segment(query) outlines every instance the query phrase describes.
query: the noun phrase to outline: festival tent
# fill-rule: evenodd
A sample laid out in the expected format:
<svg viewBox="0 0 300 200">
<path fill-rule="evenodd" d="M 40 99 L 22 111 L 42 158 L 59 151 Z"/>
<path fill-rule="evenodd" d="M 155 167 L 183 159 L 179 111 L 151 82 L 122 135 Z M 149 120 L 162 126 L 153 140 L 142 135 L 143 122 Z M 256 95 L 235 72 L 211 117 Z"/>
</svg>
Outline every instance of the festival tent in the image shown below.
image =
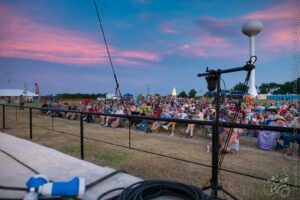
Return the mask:
<svg viewBox="0 0 300 200">
<path fill-rule="evenodd" d="M 177 95 L 176 89 L 177 88 L 173 87 L 172 93 L 173 94 L 171 95 L 176 97 Z"/>
<path fill-rule="evenodd" d="M 129 100 L 134 98 L 134 95 L 130 94 L 131 93 L 127 93 L 123 95 L 124 98 Z"/>
<path fill-rule="evenodd" d="M 235 90 L 233 91 L 232 91 L 228 94 L 242 95 L 244 95 L 246 92 L 239 90 Z"/>
<path fill-rule="evenodd" d="M 124 97 L 133 97 L 133 95 L 129 93 L 127 93 L 122 96 Z"/>
<path fill-rule="evenodd" d="M 209 96 L 216 96 L 216 91 L 210 91 L 206 94 Z M 225 91 L 221 91 L 221 96 L 226 96 L 227 93 Z"/>
<path fill-rule="evenodd" d="M 17 103 L 19 102 L 19 98 L 22 94 L 25 99 L 25 101 L 29 102 L 33 102 L 33 100 L 36 96 L 37 97 L 39 96 L 33 92 L 27 91 L 29 90 L 25 91 L 22 89 L 0 89 L 0 98 L 1 102 L 3 102 L 10 101 L 7 103 Z"/>
</svg>

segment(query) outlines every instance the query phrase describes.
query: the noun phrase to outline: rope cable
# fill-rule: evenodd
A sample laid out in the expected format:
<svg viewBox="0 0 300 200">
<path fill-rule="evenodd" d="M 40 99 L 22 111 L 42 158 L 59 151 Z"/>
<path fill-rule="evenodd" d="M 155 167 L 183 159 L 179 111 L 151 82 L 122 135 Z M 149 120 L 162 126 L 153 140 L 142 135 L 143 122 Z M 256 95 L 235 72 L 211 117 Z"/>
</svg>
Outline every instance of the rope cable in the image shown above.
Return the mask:
<svg viewBox="0 0 300 200">
<path fill-rule="evenodd" d="M 128 112 L 127 114 L 126 103 L 121 93 L 118 80 L 115 71 L 111 56 L 108 45 L 105 34 L 104 29 L 102 23 L 100 12 L 100 8 L 99 10 L 96 0 L 92 0 L 94 1 L 94 5 L 96 10 L 98 20 L 102 35 L 105 45 L 106 49 L 110 64 L 113 74 L 116 85 L 116 93 L 118 93 L 120 97 L 124 107 L 125 113 L 126 115 L 130 115 L 129 114 Z"/>
</svg>

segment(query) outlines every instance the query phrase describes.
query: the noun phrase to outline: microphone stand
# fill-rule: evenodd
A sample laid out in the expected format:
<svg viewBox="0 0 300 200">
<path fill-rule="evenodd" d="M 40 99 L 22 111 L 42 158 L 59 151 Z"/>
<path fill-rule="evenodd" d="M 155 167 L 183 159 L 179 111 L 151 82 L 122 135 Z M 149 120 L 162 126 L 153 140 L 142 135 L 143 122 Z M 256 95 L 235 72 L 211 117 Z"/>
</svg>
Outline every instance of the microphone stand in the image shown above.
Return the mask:
<svg viewBox="0 0 300 200">
<path fill-rule="evenodd" d="M 212 145 L 212 175 L 210 181 L 211 185 L 202 189 L 204 190 L 211 189 L 211 195 L 209 199 L 213 200 L 217 200 L 219 199 L 217 195 L 219 189 L 225 193 L 233 199 L 238 199 L 233 195 L 220 186 L 218 181 L 219 167 L 219 143 L 220 145 L 219 136 L 219 132 L 220 122 L 219 118 L 220 114 L 220 98 L 221 88 L 220 86 L 221 74 L 237 72 L 242 71 L 248 71 L 246 80 L 249 80 L 251 72 L 255 67 L 254 65 L 257 59 L 256 56 L 252 56 L 249 61 L 245 65 L 241 67 L 233 68 L 222 70 L 221 69 L 215 70 L 206 70 L 206 73 L 201 73 L 196 76 L 201 77 L 206 77 L 208 84 L 208 89 L 213 92 L 216 88 L 216 118 L 214 122 L 213 128 Z"/>
</svg>

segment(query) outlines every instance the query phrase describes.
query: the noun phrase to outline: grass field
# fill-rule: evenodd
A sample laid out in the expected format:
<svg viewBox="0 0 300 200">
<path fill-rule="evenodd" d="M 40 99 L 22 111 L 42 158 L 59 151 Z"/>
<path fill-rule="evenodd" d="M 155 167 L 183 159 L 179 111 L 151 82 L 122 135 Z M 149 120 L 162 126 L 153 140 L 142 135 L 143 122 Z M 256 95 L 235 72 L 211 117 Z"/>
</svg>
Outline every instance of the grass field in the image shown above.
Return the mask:
<svg viewBox="0 0 300 200">
<path fill-rule="evenodd" d="M 85 137 L 90 138 L 85 140 L 85 159 L 96 164 L 103 166 L 108 166 L 125 170 L 132 175 L 147 179 L 164 179 L 173 180 L 195 185 L 201 187 L 207 184 L 211 175 L 211 168 L 181 161 L 141 152 L 130 149 L 97 142 L 92 139 L 105 141 L 121 145 L 128 146 L 128 128 L 120 128 L 114 129 L 100 126 L 99 124 L 88 124 L 84 123 L 84 130 Z M 227 155 L 224 161 L 223 168 L 248 174 L 267 178 L 276 177 L 288 177 L 288 182 L 295 185 L 300 174 L 299 165 L 299 160 L 284 155 L 280 152 L 268 152 L 257 149 L 255 139 L 248 137 L 242 137 L 240 142 L 241 144 L 241 150 L 238 154 L 234 154 Z M 201 129 L 197 130 L 195 137 L 192 139 L 187 139 L 182 136 L 182 130 L 178 129 L 176 132 L 176 137 L 168 137 L 169 133 L 161 132 L 154 134 L 143 134 L 136 130 L 131 130 L 131 147 L 134 148 L 166 155 L 204 164 L 211 165 L 211 153 L 206 153 L 206 146 L 211 140 Z M 79 138 L 62 133 L 68 133 L 79 136 L 79 121 L 73 121 L 56 118 L 53 119 L 53 131 L 52 128 L 52 118 L 46 116 L 42 116 L 35 112 L 33 114 L 33 141 L 48 147 L 53 148 L 75 157 L 80 157 Z M 275 190 L 271 192 L 268 184 L 264 181 L 222 171 L 221 176 L 221 183 L 227 190 L 233 193 L 240 199 L 283 199 L 279 191 Z M 6 129 L 2 131 L 21 138 L 29 139 L 29 114 L 28 110 L 20 111 L 13 108 L 6 107 Z M 296 189 L 292 187 L 288 187 L 288 194 L 286 199 L 298 199 L 300 193 L 300 189 Z M 2 110 L 0 110 L 0 127 L 2 127 Z M 224 194 L 220 192 L 222 198 Z"/>
</svg>

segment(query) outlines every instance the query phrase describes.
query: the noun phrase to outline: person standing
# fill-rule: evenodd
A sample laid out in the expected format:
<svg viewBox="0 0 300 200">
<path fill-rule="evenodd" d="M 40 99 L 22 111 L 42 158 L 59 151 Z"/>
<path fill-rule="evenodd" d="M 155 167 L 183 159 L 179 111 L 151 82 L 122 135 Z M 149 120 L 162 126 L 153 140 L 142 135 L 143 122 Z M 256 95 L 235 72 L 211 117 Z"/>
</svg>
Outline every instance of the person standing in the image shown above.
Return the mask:
<svg viewBox="0 0 300 200">
<path fill-rule="evenodd" d="M 24 99 L 23 95 L 20 95 L 19 104 L 20 102 L 20 110 L 24 110 L 25 99 Z"/>
</svg>

